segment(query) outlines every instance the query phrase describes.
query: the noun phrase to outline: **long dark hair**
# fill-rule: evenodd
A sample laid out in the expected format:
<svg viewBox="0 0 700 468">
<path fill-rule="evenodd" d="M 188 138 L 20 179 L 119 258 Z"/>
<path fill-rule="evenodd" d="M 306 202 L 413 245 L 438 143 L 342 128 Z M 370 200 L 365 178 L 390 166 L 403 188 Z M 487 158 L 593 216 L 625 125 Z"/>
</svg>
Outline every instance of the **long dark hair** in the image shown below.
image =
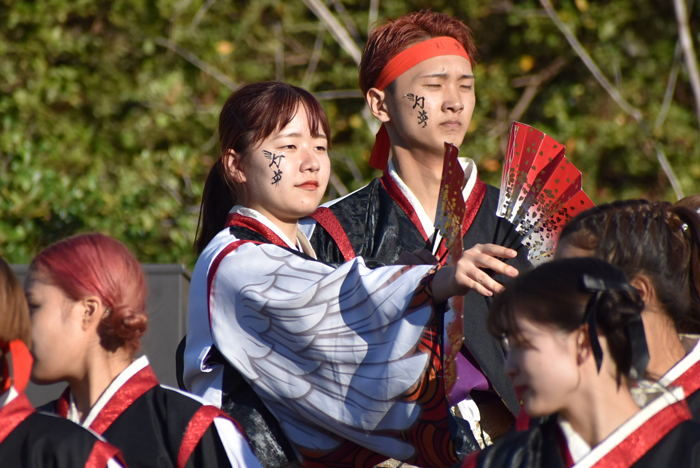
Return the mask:
<svg viewBox="0 0 700 468">
<path fill-rule="evenodd" d="M 603 260 L 591 257 L 556 260 L 542 265 L 525 274 L 521 275 L 507 285 L 505 290 L 493 303 L 488 318 L 489 331 L 496 337 L 509 336 L 519 341 L 525 341 L 518 326 L 517 317 L 525 318 L 535 323 L 542 324 L 569 333 L 579 329 L 586 321 L 586 309 L 595 293 L 584 288 L 583 276 L 614 286 L 603 289 L 592 311 L 591 321 L 606 338 L 610 354 L 616 364 L 618 384 L 622 375 L 629 376 L 633 363 L 633 350 L 628 325 L 633 321 L 641 322 L 640 315 L 644 305 L 637 292 L 627 281 L 624 272 Z"/>
<path fill-rule="evenodd" d="M 244 187 L 234 181 L 227 169 L 227 160 L 232 151 L 244 158 L 254 146 L 276 131 L 283 128 L 291 122 L 298 111 L 303 108 L 306 112 L 312 136 L 317 137 L 322 134 L 329 138 L 328 146 L 330 150 L 330 127 L 326 116 L 320 104 L 313 95 L 304 89 L 280 82 L 262 82 L 242 86 L 229 96 L 222 109 L 219 119 L 219 136 L 220 156 L 209 172 L 203 192 L 196 237 L 194 243 L 195 251 L 200 254 L 211 240 L 224 226 L 229 210 L 235 205 L 245 199 Z"/>
<path fill-rule="evenodd" d="M 643 274 L 650 280 L 659 302 L 673 322 L 679 332 L 700 332 L 700 215 L 686 207 L 673 205 L 667 202 L 651 202 L 644 200 L 629 200 L 598 206 L 576 216 L 562 231 L 560 240 L 578 248 L 590 251 L 597 257 L 604 259 L 618 267 L 631 279 Z"/>
</svg>

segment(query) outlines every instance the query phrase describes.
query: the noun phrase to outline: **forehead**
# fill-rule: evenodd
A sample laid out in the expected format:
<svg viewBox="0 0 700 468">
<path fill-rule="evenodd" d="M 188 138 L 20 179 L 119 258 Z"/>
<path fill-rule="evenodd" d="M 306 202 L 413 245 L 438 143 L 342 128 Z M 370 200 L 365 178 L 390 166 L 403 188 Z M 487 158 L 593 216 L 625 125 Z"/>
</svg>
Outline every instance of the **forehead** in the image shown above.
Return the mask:
<svg viewBox="0 0 700 468">
<path fill-rule="evenodd" d="M 296 136 L 304 136 L 311 135 L 315 133 L 312 127 L 312 121 L 307 114 L 308 110 L 303 105 L 299 105 L 296 110 L 294 115 L 289 123 L 282 128 L 278 128 L 275 132 L 268 137 L 273 139 L 280 138 L 291 135 Z M 319 138 L 327 138 L 322 127 L 319 122 L 319 127 L 317 130 L 319 134 Z"/>
<path fill-rule="evenodd" d="M 52 285 L 47 275 L 38 271 L 31 271 L 26 278 L 24 284 L 24 288 L 27 295 L 48 294 L 54 294 L 58 293 L 63 294 L 63 291 L 56 286 Z"/>
</svg>

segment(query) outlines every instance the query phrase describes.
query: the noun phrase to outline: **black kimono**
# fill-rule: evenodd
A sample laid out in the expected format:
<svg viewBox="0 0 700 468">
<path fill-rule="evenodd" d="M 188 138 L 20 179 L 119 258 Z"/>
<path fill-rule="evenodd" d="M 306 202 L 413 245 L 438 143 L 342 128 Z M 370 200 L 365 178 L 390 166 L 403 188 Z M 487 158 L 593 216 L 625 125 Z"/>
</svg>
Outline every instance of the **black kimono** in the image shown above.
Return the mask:
<svg viewBox="0 0 700 468">
<path fill-rule="evenodd" d="M 512 432 L 481 452 L 473 453 L 462 462 L 461 468 L 572 468 L 651 468 L 671 467 L 676 468 L 700 468 L 700 424 L 692 420 L 686 402 L 682 400 L 682 391 L 665 393 L 645 407 L 615 430 L 599 444 L 582 456 L 572 457 L 568 440 L 555 416 L 547 418 L 540 424 L 524 432 Z"/>
<path fill-rule="evenodd" d="M 124 458 L 130 468 L 145 467 L 171 467 L 175 468 L 214 467 L 256 467 L 260 466 L 239 426 L 218 408 L 203 404 L 190 395 L 159 385 L 146 357 L 144 356 L 135 361 L 114 380 L 98 400 L 82 423 L 122 450 Z M 50 405 L 56 414 L 78 422 L 78 416 L 67 388 L 62 396 Z"/>
<path fill-rule="evenodd" d="M 423 249 L 435 250 L 414 207 L 395 179 L 398 175 L 390 170 L 358 191 L 320 207 L 310 218 L 300 221 L 300 228 L 308 237 L 320 260 L 327 262 L 342 262 L 358 256 L 364 257 L 368 263 L 374 261 L 380 264 L 394 264 L 402 252 Z M 519 236 L 510 223 L 496 216 L 499 190 L 480 181 L 473 167 L 473 188 L 468 184 L 465 190 L 466 212 L 462 230 L 464 248 L 468 249 L 477 244 L 492 243 L 518 250 L 518 256 L 507 262 L 521 271 L 530 267 L 527 257 L 527 249 L 521 245 Z M 504 371 L 504 353 L 498 341 L 491 336 L 486 327 L 486 321 L 490 299 L 472 292 L 464 297 L 464 344 L 491 386 L 513 415 L 517 415 L 520 405 L 511 383 Z M 441 258 L 446 250 L 442 243 L 437 251 L 437 257 Z"/>
<path fill-rule="evenodd" d="M 124 466 L 119 449 L 107 443 L 91 432 L 71 422 L 55 416 L 35 411 L 24 393 L 17 394 L 13 388 L 2 396 L 7 402 L 0 410 L 0 466 L 5 467 L 19 468 L 23 467 L 32 468 L 48 467 L 55 468 L 116 468 Z"/>
</svg>

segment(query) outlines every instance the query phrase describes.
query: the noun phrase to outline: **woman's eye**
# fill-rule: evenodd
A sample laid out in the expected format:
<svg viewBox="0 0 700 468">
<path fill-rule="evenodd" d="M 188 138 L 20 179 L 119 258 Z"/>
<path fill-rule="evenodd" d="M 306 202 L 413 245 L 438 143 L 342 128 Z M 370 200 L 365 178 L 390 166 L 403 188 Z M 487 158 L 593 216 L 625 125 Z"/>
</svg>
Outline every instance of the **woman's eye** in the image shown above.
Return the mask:
<svg viewBox="0 0 700 468">
<path fill-rule="evenodd" d="M 287 145 L 286 145 L 281 148 L 283 149 L 295 149 L 296 147 L 295 145 L 291 144 Z"/>
<path fill-rule="evenodd" d="M 316 150 L 323 152 L 326 152 L 327 150 L 328 149 L 324 146 L 318 146 L 317 145 Z"/>
</svg>

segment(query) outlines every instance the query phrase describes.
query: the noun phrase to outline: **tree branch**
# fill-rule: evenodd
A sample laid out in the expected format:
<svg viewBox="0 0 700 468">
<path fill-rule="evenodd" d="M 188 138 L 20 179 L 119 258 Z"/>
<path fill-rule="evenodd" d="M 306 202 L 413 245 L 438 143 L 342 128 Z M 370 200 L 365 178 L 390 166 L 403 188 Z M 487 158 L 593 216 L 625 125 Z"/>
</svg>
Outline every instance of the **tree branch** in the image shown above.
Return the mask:
<svg viewBox="0 0 700 468">
<path fill-rule="evenodd" d="M 215 78 L 219 82 L 233 91 L 237 89 L 238 85 L 221 72 L 200 59 L 190 52 L 186 50 L 166 39 L 161 37 L 155 37 L 155 43 L 171 50 L 181 56 L 201 70 Z"/>
<path fill-rule="evenodd" d="M 674 0 L 674 6 L 679 29 L 679 37 L 683 50 L 684 59 L 688 72 L 689 78 L 695 99 L 695 105 L 696 115 L 698 119 L 698 125 L 700 125 L 700 73 L 698 70 L 698 65 L 688 22 L 688 17 L 685 2 L 684 0 Z"/>
<path fill-rule="evenodd" d="M 347 32 L 324 4 L 318 0 L 303 0 L 309 9 L 322 21 L 339 44 L 353 59 L 359 65 L 361 57 L 360 49 Z"/>
<path fill-rule="evenodd" d="M 684 198 L 683 191 L 677 177 L 665 155 L 654 138 L 651 130 L 644 120 L 640 111 L 625 100 L 618 91 L 603 74 L 599 68 L 574 35 L 567 28 L 557 14 L 549 0 L 539 0 L 549 16 L 583 62 L 596 79 L 621 108 L 638 122 L 642 131 L 646 134 L 655 150 L 659 162 L 671 184 L 678 199 Z"/>
</svg>

